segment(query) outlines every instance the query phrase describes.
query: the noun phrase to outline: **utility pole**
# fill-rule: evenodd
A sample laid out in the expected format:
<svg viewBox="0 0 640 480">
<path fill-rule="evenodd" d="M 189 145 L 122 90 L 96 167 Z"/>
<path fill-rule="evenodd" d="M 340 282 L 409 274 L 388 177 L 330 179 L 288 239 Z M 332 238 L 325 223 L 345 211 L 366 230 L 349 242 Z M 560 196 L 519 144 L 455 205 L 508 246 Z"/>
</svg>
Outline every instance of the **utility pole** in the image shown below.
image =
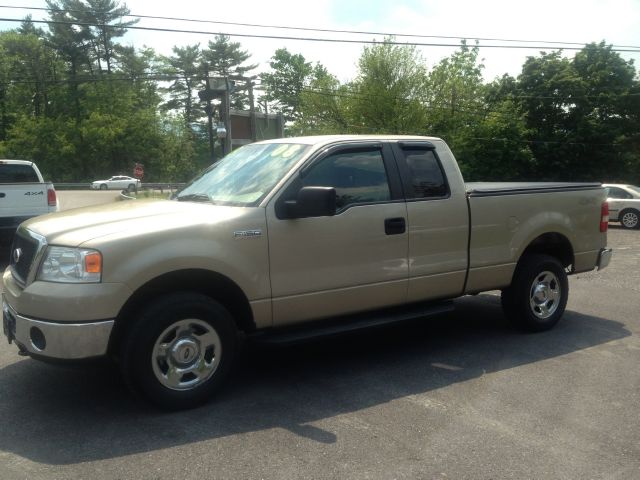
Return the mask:
<svg viewBox="0 0 640 480">
<path fill-rule="evenodd" d="M 216 162 L 215 161 L 215 153 L 214 146 L 215 144 L 213 128 L 213 116 L 214 110 L 213 105 L 210 98 L 208 100 L 205 109 L 208 119 L 208 131 L 210 154 L 210 158 L 212 163 Z"/>
<path fill-rule="evenodd" d="M 225 138 L 223 140 L 224 150 L 224 154 L 230 153 L 232 148 L 232 134 L 230 120 L 230 87 L 231 87 L 228 76 L 224 78 L 225 88 L 223 95 L 223 101 L 221 105 L 221 114 L 223 111 L 223 122 L 227 133 Z"/>
<path fill-rule="evenodd" d="M 255 108 L 253 87 L 253 83 L 251 79 L 247 79 L 247 84 L 249 100 L 250 115 L 249 120 L 250 118 L 250 129 L 251 139 L 254 143 L 257 139 L 256 117 Z"/>
</svg>

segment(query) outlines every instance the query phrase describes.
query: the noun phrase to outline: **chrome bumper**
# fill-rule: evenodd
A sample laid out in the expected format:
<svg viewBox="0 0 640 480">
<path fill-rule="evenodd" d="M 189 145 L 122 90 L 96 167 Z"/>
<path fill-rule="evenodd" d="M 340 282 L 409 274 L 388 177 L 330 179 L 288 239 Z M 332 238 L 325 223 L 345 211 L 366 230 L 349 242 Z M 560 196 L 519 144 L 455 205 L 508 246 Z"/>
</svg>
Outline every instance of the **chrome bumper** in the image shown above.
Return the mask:
<svg viewBox="0 0 640 480">
<path fill-rule="evenodd" d="M 46 358 L 76 360 L 102 356 L 106 354 L 111 331 L 114 324 L 114 320 L 86 323 L 58 323 L 36 320 L 19 315 L 3 298 L 2 306 L 3 310 L 3 330 L 10 343 L 14 340 L 22 352 Z"/>
<path fill-rule="evenodd" d="M 600 250 L 598 257 L 597 266 L 598 270 L 601 270 L 605 268 L 609 265 L 612 255 L 613 251 L 609 248 L 604 248 Z"/>
</svg>

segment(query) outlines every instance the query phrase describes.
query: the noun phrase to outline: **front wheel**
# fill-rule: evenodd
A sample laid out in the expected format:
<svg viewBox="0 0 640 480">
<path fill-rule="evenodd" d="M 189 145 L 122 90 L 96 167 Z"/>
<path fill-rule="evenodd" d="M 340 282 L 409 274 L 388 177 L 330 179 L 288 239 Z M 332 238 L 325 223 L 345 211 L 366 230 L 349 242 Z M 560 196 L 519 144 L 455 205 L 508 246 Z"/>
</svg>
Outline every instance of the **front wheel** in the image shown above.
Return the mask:
<svg viewBox="0 0 640 480">
<path fill-rule="evenodd" d="M 231 315 L 221 304 L 204 295 L 192 293 L 180 293 L 167 296 L 148 307 L 134 323 L 125 336 L 121 353 L 121 367 L 126 383 L 135 391 L 163 408 L 174 410 L 194 407 L 207 401 L 217 389 L 229 371 L 236 354 L 236 329 Z"/>
<path fill-rule="evenodd" d="M 109 187 L 105 184 L 101 184 L 100 186 L 100 190 L 107 190 L 108 188 Z"/>
<path fill-rule="evenodd" d="M 638 211 L 629 209 L 630 210 L 625 210 L 621 212 L 619 218 L 622 226 L 627 229 L 636 229 L 640 228 L 640 215 Z"/>
<path fill-rule="evenodd" d="M 552 328 L 559 321 L 565 310 L 568 298 L 569 288 L 567 275 L 562 265 L 556 258 L 547 255 L 533 254 L 522 258 L 517 267 L 510 287 L 502 291 L 502 307 L 508 319 L 520 329 L 535 332 L 544 331 Z"/>
</svg>

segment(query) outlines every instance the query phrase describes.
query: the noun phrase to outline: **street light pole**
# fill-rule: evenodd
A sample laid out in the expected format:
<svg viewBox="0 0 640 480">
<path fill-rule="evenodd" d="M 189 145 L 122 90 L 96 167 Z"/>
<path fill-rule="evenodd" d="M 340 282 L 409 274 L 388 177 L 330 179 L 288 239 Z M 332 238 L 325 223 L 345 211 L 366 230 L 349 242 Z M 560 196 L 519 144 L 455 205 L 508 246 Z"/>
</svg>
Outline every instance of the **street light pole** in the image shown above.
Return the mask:
<svg viewBox="0 0 640 480">
<path fill-rule="evenodd" d="M 209 99 L 205 108 L 208 118 L 208 131 L 210 154 L 211 162 L 214 163 L 215 161 L 215 149 L 214 151 L 215 141 L 213 131 L 213 106 L 211 100 Z"/>
</svg>

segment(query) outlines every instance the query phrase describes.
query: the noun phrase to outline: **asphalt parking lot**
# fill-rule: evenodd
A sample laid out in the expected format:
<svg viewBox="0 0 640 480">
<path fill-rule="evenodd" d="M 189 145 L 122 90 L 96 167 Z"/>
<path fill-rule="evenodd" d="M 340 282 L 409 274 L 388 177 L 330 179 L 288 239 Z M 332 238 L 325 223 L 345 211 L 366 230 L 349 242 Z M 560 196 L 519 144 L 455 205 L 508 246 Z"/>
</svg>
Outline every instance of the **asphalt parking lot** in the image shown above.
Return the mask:
<svg viewBox="0 0 640 480">
<path fill-rule="evenodd" d="M 17 356 L 17 349 L 0 338 L 0 479 L 145 479 L 282 478 L 567 479 L 640 479 L 640 232 L 611 227 L 608 242 L 615 250 L 611 265 L 603 271 L 571 277 L 571 295 L 564 319 L 554 330 L 540 334 L 518 334 L 504 320 L 497 295 L 487 294 L 457 300 L 454 313 L 400 326 L 289 348 L 246 347 L 233 378 L 213 401 L 200 409 L 169 414 L 156 411 L 130 397 L 115 368 L 107 364 L 70 368 L 53 366 Z"/>
</svg>

